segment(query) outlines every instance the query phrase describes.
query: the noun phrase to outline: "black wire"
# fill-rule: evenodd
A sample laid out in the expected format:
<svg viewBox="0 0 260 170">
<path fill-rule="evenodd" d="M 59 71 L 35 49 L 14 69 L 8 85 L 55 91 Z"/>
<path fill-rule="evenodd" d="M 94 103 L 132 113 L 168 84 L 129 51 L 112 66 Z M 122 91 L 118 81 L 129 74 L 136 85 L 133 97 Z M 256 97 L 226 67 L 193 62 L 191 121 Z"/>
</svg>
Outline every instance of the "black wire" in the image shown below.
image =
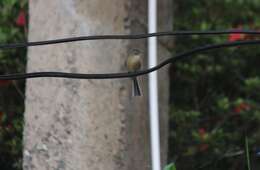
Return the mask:
<svg viewBox="0 0 260 170">
<path fill-rule="evenodd" d="M 244 30 L 226 30 L 222 31 L 185 31 L 165 32 L 161 32 L 146 34 L 123 35 L 106 35 L 88 36 L 84 36 L 68 38 L 59 39 L 42 41 L 28 42 L 21 43 L 7 44 L 0 44 L 0 49 L 8 49 L 19 48 L 23 48 L 31 46 L 37 46 L 53 44 L 64 43 L 79 41 L 94 40 L 107 40 L 132 39 L 142 39 L 151 37 L 170 36 L 179 36 L 200 35 L 215 35 L 236 34 L 241 34 L 256 35 L 260 35 L 260 31 Z"/>
<path fill-rule="evenodd" d="M 246 41 L 228 42 L 219 44 L 202 46 L 183 53 L 165 60 L 156 66 L 149 69 L 146 69 L 134 72 L 115 73 L 97 74 L 85 74 L 75 73 L 53 72 L 42 72 L 24 73 L 10 74 L 4 75 L 0 75 L 0 80 L 14 80 L 25 79 L 43 77 L 54 77 L 61 78 L 82 79 L 113 79 L 124 78 L 135 77 L 147 74 L 152 72 L 158 70 L 168 64 L 177 62 L 177 61 L 185 59 L 195 54 L 204 52 L 209 50 L 216 49 L 232 47 L 239 46 L 253 45 L 260 44 L 260 40 L 249 40 L 251 41 Z"/>
</svg>

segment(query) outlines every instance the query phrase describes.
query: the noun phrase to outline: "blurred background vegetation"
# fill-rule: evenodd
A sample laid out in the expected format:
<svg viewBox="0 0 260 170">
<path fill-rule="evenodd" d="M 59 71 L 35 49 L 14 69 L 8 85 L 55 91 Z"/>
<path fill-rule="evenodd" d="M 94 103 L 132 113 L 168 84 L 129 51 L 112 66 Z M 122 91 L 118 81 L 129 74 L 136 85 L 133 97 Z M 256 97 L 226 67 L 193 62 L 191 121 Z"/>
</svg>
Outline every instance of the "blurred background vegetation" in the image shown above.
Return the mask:
<svg viewBox="0 0 260 170">
<path fill-rule="evenodd" d="M 8 81 L 0 80 L 0 170 L 18 170 L 22 169 L 22 139 L 23 123 L 24 101 L 24 81 Z M 0 43 L 8 43 L 25 41 L 27 36 L 27 24 L 26 20 L 27 16 L 27 0 L 0 0 Z M 20 49 L 18 50 L 8 50 L 0 51 L 0 74 L 3 74 L 19 72 L 25 72 L 26 54 L 26 49 Z"/>
<path fill-rule="evenodd" d="M 239 47 L 227 49 L 215 50 L 195 56 L 188 60 L 172 65 L 170 70 L 171 82 L 171 95 L 170 102 L 171 106 L 170 121 L 169 156 L 169 162 L 175 162 L 178 170 L 204 169 L 211 170 L 242 170 L 246 169 L 245 146 L 245 136 L 249 137 L 249 145 L 252 169 L 259 169 L 260 156 L 260 132 L 259 128 L 260 118 L 260 50 L 257 46 L 251 47 Z M 206 30 L 245 29 L 260 30 L 260 0 L 210 0 L 202 0 L 198 1 L 190 0 L 174 0 L 174 30 Z M 0 170 L 22 170 L 22 142 L 24 99 L 24 81 L 0 81 Z M 5 43 L 19 42 L 27 40 L 27 0 L 0 0 L 0 42 Z M 228 41 L 235 41 L 258 38 L 249 36 L 232 34 L 224 36 L 189 36 L 176 38 L 173 55 L 201 45 L 218 43 Z M 26 56 L 26 49 L 0 51 L 0 74 L 19 72 L 25 72 Z"/>
<path fill-rule="evenodd" d="M 169 157 L 170 161 L 175 162 L 178 170 L 196 170 L 200 169 L 211 170 L 242 170 L 246 169 L 245 143 L 245 136 L 249 137 L 249 145 L 252 167 L 252 169 L 259 169 L 260 157 L 260 131 L 259 127 L 260 119 L 260 50 L 258 46 L 238 47 L 218 50 L 214 50 L 194 56 L 191 59 L 172 65 L 170 70 L 171 82 L 171 97 L 170 101 L 171 105 L 170 122 Z M 245 29 L 260 30 L 260 0 L 202 0 L 198 1 L 190 0 L 174 0 L 174 30 L 218 30 L 235 29 L 233 30 Z M 195 36 L 179 37 L 175 39 L 175 48 L 173 54 L 177 54 L 186 51 L 195 47 L 229 41 L 235 41 L 253 39 L 259 38 L 257 37 L 231 34 L 226 36 Z"/>
</svg>

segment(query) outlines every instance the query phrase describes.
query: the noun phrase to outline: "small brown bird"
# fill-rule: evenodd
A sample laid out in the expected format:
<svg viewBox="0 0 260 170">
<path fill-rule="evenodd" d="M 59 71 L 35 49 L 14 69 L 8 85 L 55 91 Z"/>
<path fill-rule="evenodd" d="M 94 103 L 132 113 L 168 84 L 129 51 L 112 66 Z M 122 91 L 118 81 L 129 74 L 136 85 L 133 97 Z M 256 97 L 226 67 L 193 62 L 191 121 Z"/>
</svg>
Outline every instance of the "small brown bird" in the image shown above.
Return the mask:
<svg viewBox="0 0 260 170">
<path fill-rule="evenodd" d="M 131 50 L 128 57 L 126 62 L 126 66 L 129 72 L 135 72 L 139 70 L 140 70 L 142 63 L 142 55 L 140 51 L 136 49 L 132 50 Z M 138 82 L 137 77 L 133 77 L 132 80 L 133 78 L 133 96 L 141 96 L 141 90 Z"/>
<path fill-rule="evenodd" d="M 135 49 L 131 51 L 130 52 L 126 62 L 127 69 L 131 72 L 132 72 L 140 70 L 142 62 L 141 64 L 142 55 L 141 57 L 141 52 L 139 50 Z"/>
</svg>

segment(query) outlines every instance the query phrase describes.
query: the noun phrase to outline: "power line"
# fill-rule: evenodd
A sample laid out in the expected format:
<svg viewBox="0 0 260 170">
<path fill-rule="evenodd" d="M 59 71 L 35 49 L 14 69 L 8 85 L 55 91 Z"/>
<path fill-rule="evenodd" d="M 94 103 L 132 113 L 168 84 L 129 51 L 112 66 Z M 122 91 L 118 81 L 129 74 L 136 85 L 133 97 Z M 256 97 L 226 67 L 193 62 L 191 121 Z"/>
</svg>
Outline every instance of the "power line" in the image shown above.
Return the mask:
<svg viewBox="0 0 260 170">
<path fill-rule="evenodd" d="M 167 64 L 174 63 L 181 60 L 186 59 L 191 56 L 200 53 L 215 49 L 227 48 L 231 47 L 242 46 L 255 45 L 260 44 L 260 40 L 249 40 L 247 41 L 229 42 L 212 45 L 201 46 L 175 56 L 165 60 L 156 66 L 149 69 L 146 69 L 134 72 L 113 73 L 97 74 L 88 74 L 76 73 L 54 72 L 44 72 L 22 73 L 1 75 L 0 76 L 0 80 L 12 80 L 27 79 L 31 78 L 48 77 L 64 78 L 77 79 L 113 79 L 126 78 L 135 77 L 151 73 L 152 72 L 158 70 L 163 67 L 167 65 Z"/>
<path fill-rule="evenodd" d="M 170 32 L 172 31 L 166 32 L 159 32 L 147 34 L 143 34 L 125 35 L 104 35 L 84 36 L 67 38 L 50 40 L 42 41 L 28 42 L 9 44 L 0 44 L 0 50 L 3 49 L 26 48 L 24 47 L 37 46 L 46 45 L 64 43 L 79 41 L 100 40 L 124 40 L 143 39 L 151 37 L 172 36 L 180 36 L 201 35 L 217 35 L 238 34 L 259 35 L 260 35 L 260 31 L 244 30 L 225 30 L 221 31 L 178 31 Z"/>
</svg>

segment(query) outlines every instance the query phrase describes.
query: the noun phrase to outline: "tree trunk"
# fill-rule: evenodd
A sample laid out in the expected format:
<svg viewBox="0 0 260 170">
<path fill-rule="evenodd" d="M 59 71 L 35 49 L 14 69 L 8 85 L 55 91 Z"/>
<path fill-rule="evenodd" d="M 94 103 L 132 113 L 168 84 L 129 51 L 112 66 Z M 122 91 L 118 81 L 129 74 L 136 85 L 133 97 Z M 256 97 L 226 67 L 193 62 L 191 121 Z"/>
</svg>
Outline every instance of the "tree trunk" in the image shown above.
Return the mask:
<svg viewBox="0 0 260 170">
<path fill-rule="evenodd" d="M 141 85 L 143 92 L 143 97 L 132 98 L 131 93 L 131 80 L 127 79 L 105 80 L 84 80 L 53 78 L 43 78 L 26 80 L 26 99 L 24 145 L 24 170 L 99 170 L 103 169 L 110 170 L 141 170 L 150 169 L 150 151 L 149 116 L 147 108 L 147 76 L 143 76 Z M 147 12 L 147 3 L 139 0 L 111 0 L 107 1 L 101 0 L 90 1 L 72 0 L 31 0 L 29 3 L 30 7 L 29 40 L 34 41 L 84 35 L 117 34 L 132 34 L 146 32 Z M 95 73 L 126 72 L 125 61 L 129 50 L 135 48 L 144 52 L 144 61 L 146 65 L 146 50 L 147 40 L 103 40 L 99 41 L 90 41 L 35 47 L 28 49 L 27 72 L 44 71 L 60 71 L 78 73 Z M 160 89 L 161 141 L 163 155 L 167 155 L 167 145 L 168 83 L 167 69 L 162 69 L 160 73 Z M 170 11 L 170 0 L 163 0 L 159 3 L 164 7 L 159 9 L 164 17 L 158 19 L 163 22 L 165 31 L 171 29 Z M 159 60 L 169 55 L 166 49 L 160 47 Z M 163 156 L 164 163 L 167 156 Z"/>
</svg>

